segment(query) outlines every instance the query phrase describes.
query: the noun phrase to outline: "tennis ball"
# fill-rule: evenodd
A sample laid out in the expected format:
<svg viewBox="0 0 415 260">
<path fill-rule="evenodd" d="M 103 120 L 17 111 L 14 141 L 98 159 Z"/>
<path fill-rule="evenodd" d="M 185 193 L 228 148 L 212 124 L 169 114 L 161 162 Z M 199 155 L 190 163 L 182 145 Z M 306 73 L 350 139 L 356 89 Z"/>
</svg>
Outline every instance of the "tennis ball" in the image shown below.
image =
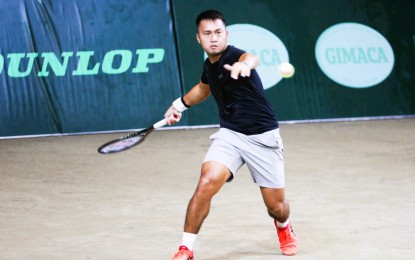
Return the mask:
<svg viewBox="0 0 415 260">
<path fill-rule="evenodd" d="M 278 67 L 279 72 L 282 77 L 285 78 L 289 78 L 293 76 L 295 72 L 294 66 L 291 64 L 287 62 L 282 62 Z"/>
</svg>

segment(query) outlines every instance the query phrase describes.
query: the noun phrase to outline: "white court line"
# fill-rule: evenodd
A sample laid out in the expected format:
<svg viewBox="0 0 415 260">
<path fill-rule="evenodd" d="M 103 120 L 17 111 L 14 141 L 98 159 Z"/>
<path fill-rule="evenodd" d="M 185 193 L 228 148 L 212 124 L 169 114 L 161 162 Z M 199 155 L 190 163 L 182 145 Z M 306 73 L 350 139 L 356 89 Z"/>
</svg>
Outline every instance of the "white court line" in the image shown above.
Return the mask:
<svg viewBox="0 0 415 260">
<path fill-rule="evenodd" d="M 415 118 L 415 115 L 398 115 L 394 116 L 386 116 L 364 117 L 341 118 L 325 119 L 297 120 L 283 121 L 279 121 L 279 124 L 296 124 L 317 123 L 340 122 L 366 121 L 373 120 L 383 120 L 404 119 Z M 134 132 L 145 128 L 141 128 L 139 129 L 128 129 L 122 130 L 102 131 L 90 132 L 68 133 L 64 133 L 33 135 L 10 136 L 0 137 L 0 140 L 5 139 L 18 139 L 29 138 L 50 137 L 71 136 L 84 135 L 107 134 L 119 133 Z M 178 130 L 182 129 L 189 130 L 194 129 L 217 128 L 219 127 L 219 124 L 214 124 L 210 125 L 183 126 L 173 126 L 162 128 L 156 129 L 156 131 L 173 130 Z"/>
</svg>

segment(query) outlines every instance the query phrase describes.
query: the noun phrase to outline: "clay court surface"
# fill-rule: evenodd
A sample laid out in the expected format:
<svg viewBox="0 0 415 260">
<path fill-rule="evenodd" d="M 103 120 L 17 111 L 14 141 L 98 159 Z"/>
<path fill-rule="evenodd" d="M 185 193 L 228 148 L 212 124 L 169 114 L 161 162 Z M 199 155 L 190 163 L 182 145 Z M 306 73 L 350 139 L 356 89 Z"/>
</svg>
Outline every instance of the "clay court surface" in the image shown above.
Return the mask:
<svg viewBox="0 0 415 260">
<path fill-rule="evenodd" d="M 0 259 L 170 259 L 179 246 L 186 207 L 198 180 L 201 161 L 210 143 L 209 135 L 215 132 L 216 128 L 203 129 L 156 131 L 140 146 L 119 154 L 101 155 L 96 152 L 97 146 L 121 134 L 108 134 L 0 140 Z M 415 119 L 394 120 L 301 124 L 283 124 L 280 131 L 284 141 L 287 185 L 287 198 L 291 204 L 291 220 L 300 242 L 300 252 L 294 259 L 415 259 Z M 213 201 L 211 211 L 196 242 L 195 259 L 282 259 L 273 222 L 268 216 L 257 186 L 253 184 L 245 165 L 232 183 L 226 184 Z"/>
</svg>

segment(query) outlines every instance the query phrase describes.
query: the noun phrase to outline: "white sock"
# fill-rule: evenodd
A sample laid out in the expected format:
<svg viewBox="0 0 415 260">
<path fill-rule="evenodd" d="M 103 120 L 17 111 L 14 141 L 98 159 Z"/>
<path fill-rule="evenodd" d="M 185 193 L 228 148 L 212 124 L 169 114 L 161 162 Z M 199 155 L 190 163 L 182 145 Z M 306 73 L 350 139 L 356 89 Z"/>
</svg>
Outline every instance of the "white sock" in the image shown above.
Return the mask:
<svg viewBox="0 0 415 260">
<path fill-rule="evenodd" d="M 276 221 L 278 229 L 279 228 L 285 228 L 289 223 L 289 219 L 288 219 L 283 223 L 278 222 L 280 221 Z"/>
<path fill-rule="evenodd" d="M 190 251 L 193 251 L 193 249 L 197 236 L 197 234 L 187 233 L 188 232 L 183 232 L 182 243 L 182 245 L 187 247 Z"/>
</svg>

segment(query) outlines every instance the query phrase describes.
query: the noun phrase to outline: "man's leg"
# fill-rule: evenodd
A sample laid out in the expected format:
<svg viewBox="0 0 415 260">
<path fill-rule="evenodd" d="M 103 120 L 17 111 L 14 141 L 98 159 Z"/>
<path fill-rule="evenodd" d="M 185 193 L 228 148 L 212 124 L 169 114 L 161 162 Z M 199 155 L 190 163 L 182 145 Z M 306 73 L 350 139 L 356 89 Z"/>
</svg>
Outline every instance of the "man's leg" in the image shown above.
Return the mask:
<svg viewBox="0 0 415 260">
<path fill-rule="evenodd" d="M 197 187 L 195 192 L 188 205 L 185 224 L 184 227 L 184 232 L 196 234 L 198 233 L 201 227 L 204 220 L 207 216 L 209 212 L 210 208 L 211 201 L 213 197 L 220 189 L 223 185 L 231 176 L 230 170 L 222 164 L 217 162 L 210 161 L 206 162 L 202 165 L 202 170 L 200 179 Z"/>
<path fill-rule="evenodd" d="M 288 203 L 285 199 L 285 189 L 283 188 L 276 189 L 272 188 L 267 188 L 261 187 L 261 191 L 263 199 L 268 211 L 268 214 L 279 222 L 282 223 L 286 222 L 288 220 L 290 212 L 289 204 Z"/>
<path fill-rule="evenodd" d="M 268 188 L 261 187 L 261 191 L 265 205 L 266 205 L 269 215 L 274 218 L 274 222 L 276 227 L 279 238 L 280 243 L 280 247 L 284 255 L 295 255 L 297 252 L 298 242 L 295 234 L 294 233 L 290 221 L 289 223 L 290 208 L 288 203 L 285 199 L 285 189 L 283 188 L 278 189 Z"/>
<path fill-rule="evenodd" d="M 212 161 L 203 163 L 199 182 L 193 196 L 188 205 L 184 227 L 183 240 L 182 245 L 179 250 L 172 259 L 193 259 L 193 245 L 204 220 L 207 216 L 209 212 L 212 198 L 220 189 L 227 180 L 231 177 L 231 173 L 227 167 L 220 163 Z"/>
</svg>

